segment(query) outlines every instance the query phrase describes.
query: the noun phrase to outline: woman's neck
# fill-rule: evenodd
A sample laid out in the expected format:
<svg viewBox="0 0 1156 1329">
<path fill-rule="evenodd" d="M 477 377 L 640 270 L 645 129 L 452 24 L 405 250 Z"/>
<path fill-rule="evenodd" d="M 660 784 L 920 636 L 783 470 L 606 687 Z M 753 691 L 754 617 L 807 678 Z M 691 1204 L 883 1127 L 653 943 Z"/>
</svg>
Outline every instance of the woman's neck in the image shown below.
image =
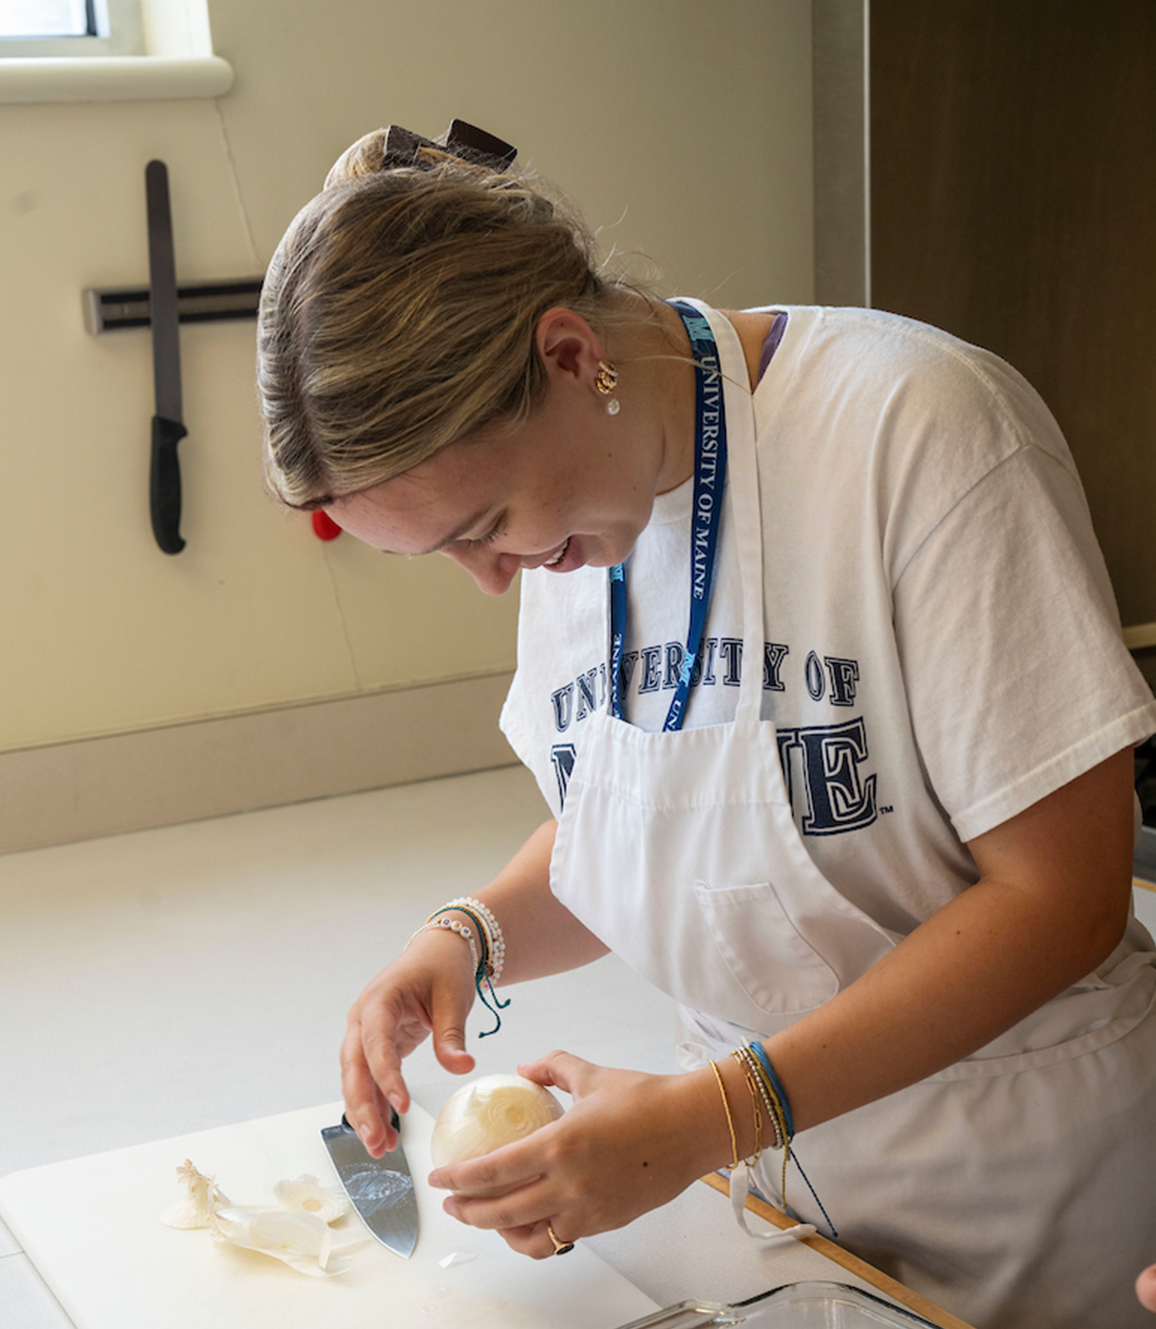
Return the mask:
<svg viewBox="0 0 1156 1329">
<path fill-rule="evenodd" d="M 656 318 L 639 329 L 636 349 L 630 358 L 640 367 L 647 366 L 648 387 L 662 426 L 662 456 L 656 493 L 668 492 L 690 479 L 694 472 L 695 384 L 689 338 L 678 313 L 666 302 L 657 302 Z M 757 385 L 763 346 L 773 322 L 773 315 L 740 311 L 720 311 L 734 326 L 743 350 L 751 392 Z"/>
</svg>

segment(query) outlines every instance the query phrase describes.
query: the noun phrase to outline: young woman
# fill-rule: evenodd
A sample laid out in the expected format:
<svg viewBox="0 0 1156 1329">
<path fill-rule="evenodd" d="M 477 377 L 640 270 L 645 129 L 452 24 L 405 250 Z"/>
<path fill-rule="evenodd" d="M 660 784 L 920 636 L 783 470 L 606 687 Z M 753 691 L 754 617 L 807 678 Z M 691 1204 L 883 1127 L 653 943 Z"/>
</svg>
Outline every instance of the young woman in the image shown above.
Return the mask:
<svg viewBox="0 0 1156 1329">
<path fill-rule="evenodd" d="M 388 1108 L 408 1108 L 402 1060 L 429 1033 L 447 1070 L 469 1071 L 463 1028 L 489 966 L 508 983 L 580 966 L 612 949 L 682 1003 L 684 1074 L 660 1077 L 603 1068 L 558 1051 L 521 1070 L 574 1096 L 566 1117 L 523 1142 L 435 1174 L 455 1215 L 540 1258 L 664 1203 L 705 1172 L 752 1154 L 759 1189 L 779 1201 L 784 1145 L 801 1132 L 808 1176 L 845 1245 L 983 1329 L 1119 1329 L 1144 1320 L 1131 1285 L 1156 1233 L 1156 955 L 1131 913 L 1132 747 L 1156 729 L 1156 705 L 1122 645 L 1113 599 L 1069 452 L 1045 406 L 998 358 L 925 326 L 871 311 L 776 307 L 735 313 L 658 300 L 600 271 L 583 227 L 510 167 L 505 146 L 476 139 L 443 147 L 393 129 L 355 143 L 287 232 L 268 273 L 261 312 L 259 373 L 269 486 L 289 506 L 323 508 L 347 531 L 383 551 L 448 554 L 494 595 L 523 575 L 517 670 L 502 727 L 541 785 L 552 815 L 494 882 L 439 910 L 354 1004 L 342 1053 L 347 1114 L 374 1155 L 394 1143 Z M 822 1226 L 827 1218 L 799 1179 L 787 1180 L 793 1211 Z"/>
</svg>

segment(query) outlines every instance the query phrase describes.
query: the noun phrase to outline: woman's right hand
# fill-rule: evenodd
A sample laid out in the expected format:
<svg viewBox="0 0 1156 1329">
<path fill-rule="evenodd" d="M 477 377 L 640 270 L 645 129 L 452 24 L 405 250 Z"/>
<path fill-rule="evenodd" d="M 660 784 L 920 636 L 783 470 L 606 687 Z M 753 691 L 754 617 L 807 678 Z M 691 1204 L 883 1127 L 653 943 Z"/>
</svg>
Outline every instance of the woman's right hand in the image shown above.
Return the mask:
<svg viewBox="0 0 1156 1329">
<path fill-rule="evenodd" d="M 467 1074 L 474 1068 L 474 1059 L 465 1050 L 465 1023 L 476 993 L 470 953 L 462 938 L 449 930 L 433 929 L 414 938 L 405 951 L 367 986 L 350 1009 L 341 1052 L 342 1083 L 346 1116 L 373 1158 L 397 1146 L 397 1135 L 390 1124 L 390 1107 L 402 1115 L 409 1109 L 409 1094 L 401 1071 L 402 1061 L 432 1032 L 436 1059 L 452 1074 Z"/>
</svg>

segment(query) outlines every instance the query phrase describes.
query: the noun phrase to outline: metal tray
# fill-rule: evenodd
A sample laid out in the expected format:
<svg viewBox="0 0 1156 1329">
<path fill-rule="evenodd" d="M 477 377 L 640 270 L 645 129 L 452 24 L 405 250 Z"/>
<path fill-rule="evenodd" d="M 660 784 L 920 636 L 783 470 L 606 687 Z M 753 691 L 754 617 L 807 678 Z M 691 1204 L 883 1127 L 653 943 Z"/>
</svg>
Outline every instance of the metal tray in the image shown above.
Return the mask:
<svg viewBox="0 0 1156 1329">
<path fill-rule="evenodd" d="M 938 1329 L 933 1323 L 916 1313 L 866 1291 L 834 1282 L 809 1281 L 787 1285 L 732 1304 L 685 1301 L 620 1327 L 624 1329 L 703 1329 L 707 1326 L 745 1326 L 749 1329 L 878 1329 L 879 1325 L 907 1329 L 914 1325 Z"/>
</svg>

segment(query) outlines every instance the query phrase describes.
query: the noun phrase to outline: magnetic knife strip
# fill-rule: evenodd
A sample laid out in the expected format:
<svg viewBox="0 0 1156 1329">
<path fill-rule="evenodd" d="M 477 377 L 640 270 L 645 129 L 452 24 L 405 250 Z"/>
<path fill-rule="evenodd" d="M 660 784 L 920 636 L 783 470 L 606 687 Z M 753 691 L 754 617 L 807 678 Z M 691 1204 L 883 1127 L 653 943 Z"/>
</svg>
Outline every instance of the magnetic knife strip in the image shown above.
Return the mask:
<svg viewBox="0 0 1156 1329">
<path fill-rule="evenodd" d="M 179 323 L 189 323 L 254 319 L 257 314 L 263 278 L 258 277 L 227 280 L 183 283 L 177 287 Z M 86 322 L 89 332 L 96 335 L 111 331 L 150 326 L 148 287 L 85 289 L 84 298 Z"/>
</svg>

